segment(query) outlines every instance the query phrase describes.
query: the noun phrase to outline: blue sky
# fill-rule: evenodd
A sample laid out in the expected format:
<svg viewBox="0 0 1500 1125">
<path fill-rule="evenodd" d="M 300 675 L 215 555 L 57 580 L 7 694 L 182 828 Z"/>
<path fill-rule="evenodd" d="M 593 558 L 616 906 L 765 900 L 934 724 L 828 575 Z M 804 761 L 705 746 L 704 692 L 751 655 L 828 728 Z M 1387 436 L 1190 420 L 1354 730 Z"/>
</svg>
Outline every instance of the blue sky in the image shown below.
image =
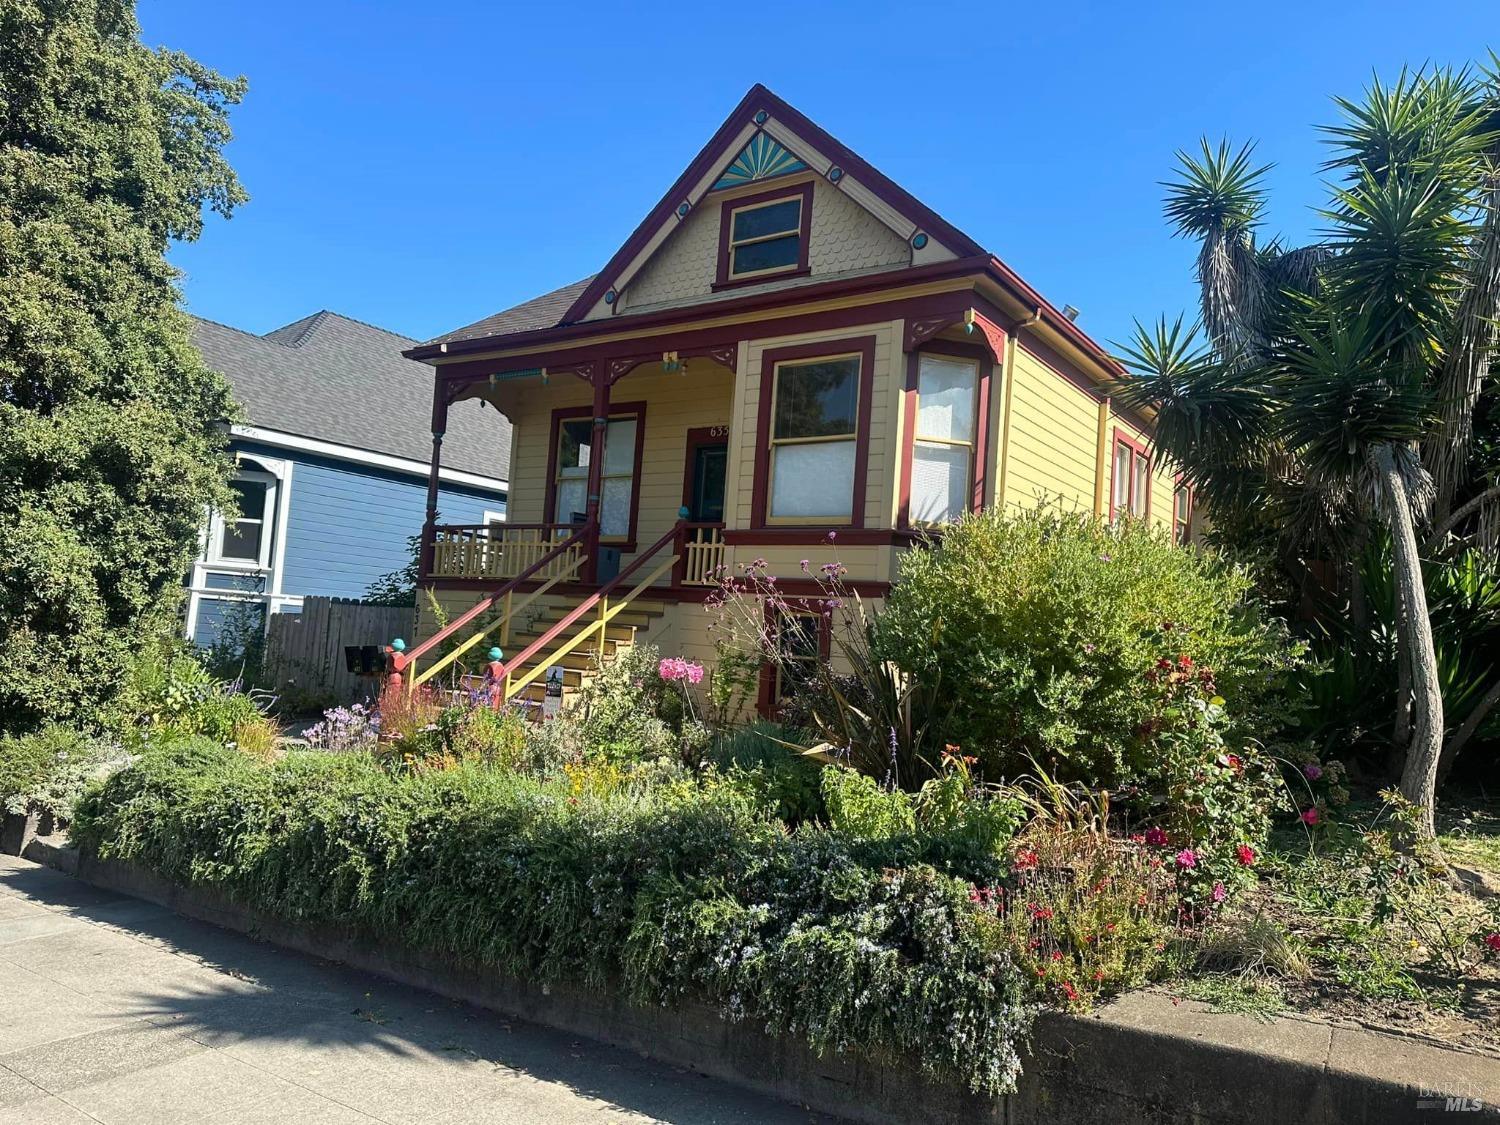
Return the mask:
<svg viewBox="0 0 1500 1125">
<path fill-rule="evenodd" d="M 1494 2 L 1269 0 L 1258 3 L 764 3 L 725 5 L 394 2 L 143 0 L 144 37 L 251 80 L 228 153 L 253 198 L 230 222 L 210 221 L 199 243 L 174 250 L 191 312 L 260 333 L 324 307 L 423 339 L 597 271 L 752 84 L 760 80 L 1010 264 L 1055 303 L 1079 306 L 1081 326 L 1103 342 L 1123 339 L 1133 320 L 1192 306 L 1191 245 L 1170 237 L 1161 217 L 1159 181 L 1170 172 L 1174 151 L 1205 135 L 1258 140 L 1261 159 L 1275 162 L 1268 231 L 1302 241 L 1318 228 L 1321 146 L 1314 126 L 1332 120 L 1331 94 L 1356 95 L 1374 71 L 1389 76 L 1404 63 L 1469 61 L 1500 40 Z"/>
</svg>

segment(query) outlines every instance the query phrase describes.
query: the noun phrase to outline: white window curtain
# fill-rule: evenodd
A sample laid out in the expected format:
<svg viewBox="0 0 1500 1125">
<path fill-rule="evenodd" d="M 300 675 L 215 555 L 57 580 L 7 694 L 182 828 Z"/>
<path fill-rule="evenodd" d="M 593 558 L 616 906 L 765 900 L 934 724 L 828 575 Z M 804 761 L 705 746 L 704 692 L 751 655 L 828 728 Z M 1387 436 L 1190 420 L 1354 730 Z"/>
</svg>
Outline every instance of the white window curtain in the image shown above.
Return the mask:
<svg viewBox="0 0 1500 1125">
<path fill-rule="evenodd" d="M 916 523 L 941 523 L 953 521 L 969 508 L 976 435 L 978 366 L 973 362 L 924 354 L 919 361 L 917 411 L 915 422 L 909 517 Z"/>
</svg>

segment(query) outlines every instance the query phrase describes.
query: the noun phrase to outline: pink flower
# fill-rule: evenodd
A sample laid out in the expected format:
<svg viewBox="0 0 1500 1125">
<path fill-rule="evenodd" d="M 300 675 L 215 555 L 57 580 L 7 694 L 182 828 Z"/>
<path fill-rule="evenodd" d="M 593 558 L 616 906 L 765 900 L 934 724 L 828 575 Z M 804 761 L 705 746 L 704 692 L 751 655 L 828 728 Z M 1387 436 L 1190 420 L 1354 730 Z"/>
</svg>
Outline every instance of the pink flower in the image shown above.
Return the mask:
<svg viewBox="0 0 1500 1125">
<path fill-rule="evenodd" d="M 1182 869 L 1191 869 L 1196 867 L 1197 861 L 1196 853 L 1191 849 L 1184 849 L 1177 854 L 1175 861 L 1178 867 Z"/>
<path fill-rule="evenodd" d="M 1253 848 L 1247 845 L 1242 844 L 1237 847 L 1236 852 L 1238 860 L 1241 866 L 1248 867 L 1253 865 L 1256 858 L 1256 854 Z"/>
<path fill-rule="evenodd" d="M 1212 889 L 1211 895 L 1213 903 L 1222 903 L 1227 896 L 1227 890 L 1222 882 L 1216 882 Z"/>
<path fill-rule="evenodd" d="M 1168 837 L 1164 830 L 1159 827 L 1152 827 L 1146 831 L 1144 838 L 1148 845 L 1160 847 L 1168 845 Z"/>
<path fill-rule="evenodd" d="M 690 684 L 698 684 L 703 678 L 704 670 L 702 665 L 679 657 L 667 657 L 660 660 L 658 670 L 661 679 L 668 681 L 674 681 L 686 679 Z"/>
<path fill-rule="evenodd" d="M 1299 817 L 1305 825 L 1314 826 L 1318 824 L 1320 820 L 1320 813 L 1315 806 L 1303 810 Z"/>
</svg>

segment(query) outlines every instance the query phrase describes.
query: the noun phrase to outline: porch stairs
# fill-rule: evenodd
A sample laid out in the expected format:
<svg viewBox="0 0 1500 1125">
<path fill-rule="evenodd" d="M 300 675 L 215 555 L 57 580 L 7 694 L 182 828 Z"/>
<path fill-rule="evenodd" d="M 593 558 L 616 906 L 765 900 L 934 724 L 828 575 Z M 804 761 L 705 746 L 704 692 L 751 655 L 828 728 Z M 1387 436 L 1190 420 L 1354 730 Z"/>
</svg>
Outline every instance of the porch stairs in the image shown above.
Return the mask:
<svg viewBox="0 0 1500 1125">
<path fill-rule="evenodd" d="M 638 599 L 607 624 L 603 634 L 560 656 L 554 656 L 545 648 L 522 663 L 518 661 L 508 667 L 518 679 L 536 669 L 538 676 L 510 695 L 509 702 L 518 703 L 530 709 L 540 709 L 544 697 L 546 673 L 550 667 L 562 667 L 563 709 L 571 707 L 582 689 L 589 681 L 596 664 L 609 665 L 620 655 L 646 640 L 651 628 L 664 617 L 667 607 L 663 602 Z M 577 597 L 566 604 L 549 606 L 528 623 L 512 625 L 507 652 L 522 653 L 539 641 L 583 600 Z M 473 685 L 479 687 L 479 677 L 473 677 Z M 560 639 L 569 639 L 571 633 L 564 633 Z"/>
<path fill-rule="evenodd" d="M 563 707 L 575 702 L 596 661 L 609 664 L 666 614 L 666 603 L 649 598 L 648 590 L 659 580 L 671 574 L 681 559 L 682 526 L 678 525 L 641 553 L 613 579 L 591 594 L 568 599 L 562 604 L 540 601 L 560 582 L 576 578 L 583 566 L 585 545 L 598 548 L 594 527 L 586 526 L 536 560 L 530 566 L 411 651 L 394 655 L 387 689 L 412 692 L 438 679 L 446 671 L 456 674 L 458 662 L 487 639 L 504 651 L 502 681 L 491 690 L 494 706 L 517 702 L 538 713 L 545 695 L 547 672 L 554 667 L 562 668 Z M 463 676 L 464 686 L 478 686 L 477 677 Z"/>
</svg>

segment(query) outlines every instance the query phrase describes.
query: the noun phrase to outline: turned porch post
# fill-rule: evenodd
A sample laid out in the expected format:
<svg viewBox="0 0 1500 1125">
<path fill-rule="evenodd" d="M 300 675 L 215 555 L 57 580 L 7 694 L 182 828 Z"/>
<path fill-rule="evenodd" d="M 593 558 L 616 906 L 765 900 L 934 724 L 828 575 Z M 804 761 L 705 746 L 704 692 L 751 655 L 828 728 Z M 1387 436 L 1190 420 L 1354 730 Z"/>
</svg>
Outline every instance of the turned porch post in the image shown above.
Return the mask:
<svg viewBox="0 0 1500 1125">
<path fill-rule="evenodd" d="M 600 536 L 599 522 L 601 517 L 604 451 L 608 422 L 610 391 L 608 362 L 601 362 L 596 365 L 593 377 L 593 433 L 587 482 L 586 519 L 591 528 L 588 538 L 588 550 L 584 578 L 587 583 L 596 583 L 598 579 Z"/>
<path fill-rule="evenodd" d="M 429 577 L 433 567 L 435 543 L 435 531 L 438 509 L 442 442 L 445 434 L 449 406 L 448 395 L 442 382 L 441 369 L 435 372 L 434 393 L 431 428 L 432 432 L 432 451 L 421 545 L 419 571 L 422 578 Z"/>
</svg>

